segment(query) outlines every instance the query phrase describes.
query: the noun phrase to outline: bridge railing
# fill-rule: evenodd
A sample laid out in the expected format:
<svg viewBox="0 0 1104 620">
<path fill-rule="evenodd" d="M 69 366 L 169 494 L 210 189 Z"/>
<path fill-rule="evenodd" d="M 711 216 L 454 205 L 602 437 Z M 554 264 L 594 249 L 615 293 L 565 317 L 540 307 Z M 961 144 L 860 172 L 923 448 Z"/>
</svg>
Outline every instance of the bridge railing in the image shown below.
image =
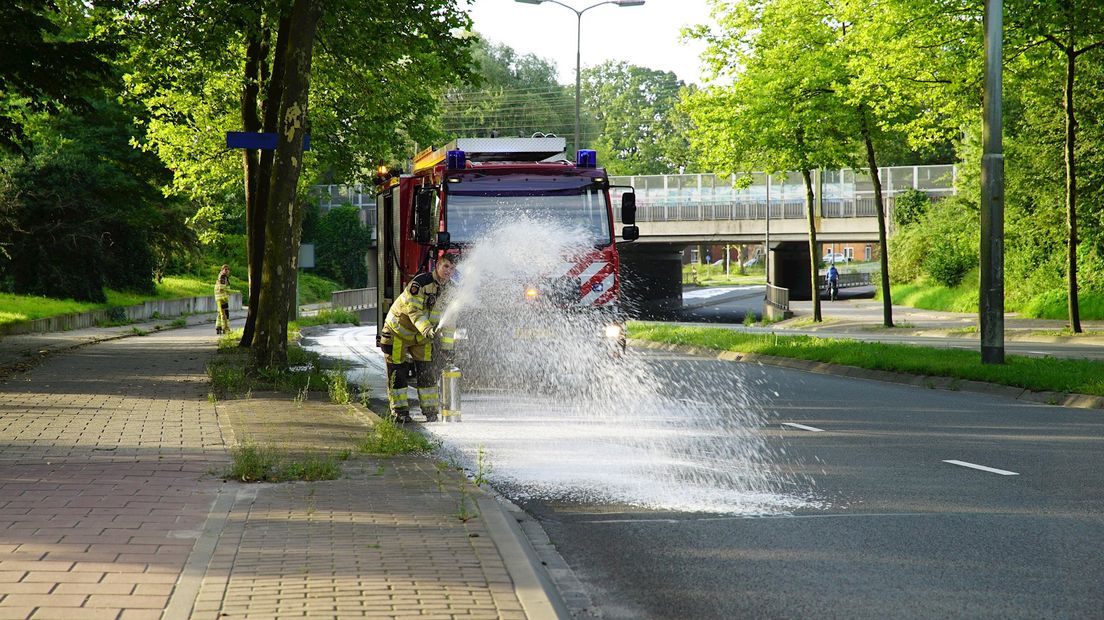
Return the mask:
<svg viewBox="0 0 1104 620">
<path fill-rule="evenodd" d="M 789 312 L 789 289 L 768 284 L 766 286 L 766 295 L 765 299 L 766 303 L 783 312 Z"/>
<path fill-rule="evenodd" d="M 868 286 L 872 284 L 871 273 L 867 272 L 852 272 L 848 273 L 843 273 L 839 274 L 839 287 L 842 288 L 862 286 Z M 827 290 L 828 284 L 827 275 L 821 275 L 819 278 L 819 285 L 822 290 Z"/>
<path fill-rule="evenodd" d="M 377 288 L 366 288 L 335 291 L 331 294 L 331 309 L 357 310 L 366 310 L 376 308 L 377 304 Z"/>
</svg>

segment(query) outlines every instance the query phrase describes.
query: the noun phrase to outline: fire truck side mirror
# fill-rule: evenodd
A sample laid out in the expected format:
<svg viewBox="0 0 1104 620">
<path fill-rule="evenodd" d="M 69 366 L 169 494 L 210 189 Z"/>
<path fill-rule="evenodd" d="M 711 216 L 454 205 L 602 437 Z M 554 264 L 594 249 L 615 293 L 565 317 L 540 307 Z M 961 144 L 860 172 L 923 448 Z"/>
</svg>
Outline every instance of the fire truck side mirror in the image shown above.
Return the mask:
<svg viewBox="0 0 1104 620">
<path fill-rule="evenodd" d="M 636 210 L 635 193 L 631 192 L 622 193 L 622 216 L 621 220 L 624 225 L 632 225 L 636 223 Z"/>
<path fill-rule="evenodd" d="M 451 237 L 449 232 L 445 231 L 442 231 L 437 233 L 436 247 L 443 250 L 448 248 L 451 244 Z"/>
<path fill-rule="evenodd" d="M 638 226 L 634 225 L 625 225 L 622 230 L 622 237 L 624 241 L 633 241 L 638 239 L 640 235 Z"/>
<path fill-rule="evenodd" d="M 431 190 L 419 190 L 415 196 L 415 203 L 413 227 L 413 240 L 418 243 L 428 243 L 431 241 L 432 217 L 433 205 L 435 197 L 435 191 Z"/>
</svg>

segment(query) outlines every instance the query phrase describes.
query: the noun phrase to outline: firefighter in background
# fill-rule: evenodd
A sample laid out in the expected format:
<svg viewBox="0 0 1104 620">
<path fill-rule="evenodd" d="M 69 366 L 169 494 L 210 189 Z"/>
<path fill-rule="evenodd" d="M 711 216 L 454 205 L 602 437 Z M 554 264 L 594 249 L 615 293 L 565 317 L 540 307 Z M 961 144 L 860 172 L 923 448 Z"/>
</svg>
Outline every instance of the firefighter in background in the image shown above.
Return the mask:
<svg viewBox="0 0 1104 620">
<path fill-rule="evenodd" d="M 216 323 L 216 334 L 226 334 L 230 333 L 229 313 L 230 285 L 229 266 L 224 264 L 219 273 L 214 290 L 214 294 L 217 306 L 218 312 Z"/>
<path fill-rule="evenodd" d="M 450 355 L 454 341 L 451 329 L 437 329 L 445 306 L 439 301 L 454 273 L 456 256 L 444 254 L 437 260 L 432 272 L 422 273 L 416 276 L 394 302 L 389 310 L 380 335 L 380 345 L 385 355 L 388 379 L 388 397 L 391 420 L 397 423 L 412 422 L 408 405 L 407 383 L 411 362 L 415 372 L 419 403 L 427 422 L 436 421 L 438 413 L 438 399 L 434 355 Z"/>
</svg>

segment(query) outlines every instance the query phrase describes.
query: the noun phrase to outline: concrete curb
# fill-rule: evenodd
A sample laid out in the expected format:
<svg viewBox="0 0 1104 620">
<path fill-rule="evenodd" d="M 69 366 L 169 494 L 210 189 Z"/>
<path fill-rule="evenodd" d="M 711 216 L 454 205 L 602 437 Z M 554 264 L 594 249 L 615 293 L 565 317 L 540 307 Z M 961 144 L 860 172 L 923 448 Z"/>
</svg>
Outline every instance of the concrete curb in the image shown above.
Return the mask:
<svg viewBox="0 0 1104 620">
<path fill-rule="evenodd" d="M 515 592 L 529 620 L 570 620 L 572 616 L 568 608 L 527 538 L 503 501 L 477 487 L 478 493 L 483 496 L 477 499 L 480 514 L 513 582 Z M 372 425 L 382 420 L 375 412 L 363 407 L 353 407 L 356 415 Z"/>
<path fill-rule="evenodd" d="M 1073 393 L 1049 392 L 1033 392 L 1024 388 L 984 382 L 937 376 L 918 375 L 869 369 L 830 363 L 740 352 L 727 351 L 634 339 L 629 339 L 628 343 L 633 347 L 679 353 L 728 361 L 758 363 L 822 374 L 827 374 L 953 391 L 960 391 L 1000 396 L 1012 399 L 1080 409 L 1104 409 L 1104 397 Z"/>
</svg>

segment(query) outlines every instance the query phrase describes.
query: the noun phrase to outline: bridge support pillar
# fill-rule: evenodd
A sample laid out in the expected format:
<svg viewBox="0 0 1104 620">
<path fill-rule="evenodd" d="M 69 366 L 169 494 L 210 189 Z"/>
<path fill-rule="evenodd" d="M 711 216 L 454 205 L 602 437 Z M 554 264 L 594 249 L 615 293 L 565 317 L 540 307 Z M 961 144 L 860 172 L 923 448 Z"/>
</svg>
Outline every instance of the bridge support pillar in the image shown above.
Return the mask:
<svg viewBox="0 0 1104 620">
<path fill-rule="evenodd" d="M 622 304 L 630 316 L 650 316 L 679 309 L 682 305 L 682 253 L 685 246 L 681 244 L 642 244 L 628 243 L 619 245 L 622 296 Z"/>
<path fill-rule="evenodd" d="M 773 285 L 789 289 L 789 300 L 812 300 L 811 271 L 811 265 L 808 246 L 808 242 L 780 242 L 772 244 L 770 260 L 770 281 Z"/>
</svg>

